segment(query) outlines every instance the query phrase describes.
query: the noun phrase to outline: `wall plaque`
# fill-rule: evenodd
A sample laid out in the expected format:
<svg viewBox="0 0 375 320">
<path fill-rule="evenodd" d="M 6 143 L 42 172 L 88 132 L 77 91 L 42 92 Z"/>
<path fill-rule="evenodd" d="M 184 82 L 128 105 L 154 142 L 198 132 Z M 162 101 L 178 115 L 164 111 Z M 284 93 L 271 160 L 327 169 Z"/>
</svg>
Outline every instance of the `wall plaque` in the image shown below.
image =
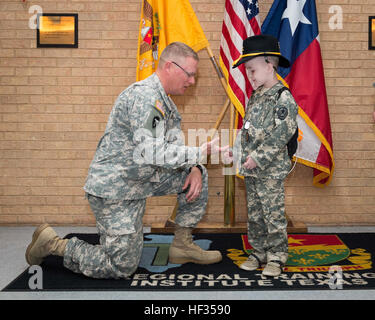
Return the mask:
<svg viewBox="0 0 375 320">
<path fill-rule="evenodd" d="M 37 15 L 37 47 L 55 47 L 64 48 L 78 48 L 78 14 L 71 14 L 49 13 L 43 13 Z"/>
<path fill-rule="evenodd" d="M 375 16 L 370 16 L 369 19 L 369 50 L 375 50 Z"/>
</svg>

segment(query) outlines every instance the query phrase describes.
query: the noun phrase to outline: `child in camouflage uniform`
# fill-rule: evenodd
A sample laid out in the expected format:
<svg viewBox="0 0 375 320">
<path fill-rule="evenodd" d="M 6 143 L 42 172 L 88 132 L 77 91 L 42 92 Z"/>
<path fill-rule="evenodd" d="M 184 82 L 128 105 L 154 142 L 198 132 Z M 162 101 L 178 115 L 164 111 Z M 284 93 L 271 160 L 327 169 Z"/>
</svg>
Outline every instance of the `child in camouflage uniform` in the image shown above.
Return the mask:
<svg viewBox="0 0 375 320">
<path fill-rule="evenodd" d="M 268 35 L 260 35 L 247 38 L 243 44 L 243 53 L 238 60 L 234 62 L 234 69 L 244 62 L 249 80 L 255 90 L 250 98 L 243 121 L 243 126 L 235 144 L 241 144 L 241 167 L 239 173 L 244 176 L 247 196 L 248 222 L 248 239 L 254 250 L 246 261 L 239 267 L 245 270 L 254 270 L 266 263 L 262 274 L 268 276 L 278 276 L 287 260 L 288 254 L 287 223 L 284 210 L 284 181 L 291 167 L 291 162 L 287 150 L 287 144 L 297 128 L 296 120 L 298 108 L 292 96 L 288 90 L 282 90 L 283 84 L 277 80 L 276 70 L 278 66 L 289 67 L 289 61 L 281 55 L 277 39 Z"/>
</svg>

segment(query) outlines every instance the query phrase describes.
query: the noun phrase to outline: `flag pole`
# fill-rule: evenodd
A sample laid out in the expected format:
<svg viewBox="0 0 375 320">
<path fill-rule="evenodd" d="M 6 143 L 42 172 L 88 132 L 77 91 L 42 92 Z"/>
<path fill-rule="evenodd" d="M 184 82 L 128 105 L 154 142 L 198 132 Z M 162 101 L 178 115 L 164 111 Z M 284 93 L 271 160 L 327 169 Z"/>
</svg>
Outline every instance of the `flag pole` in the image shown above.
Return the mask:
<svg viewBox="0 0 375 320">
<path fill-rule="evenodd" d="M 221 69 L 218 64 L 214 55 L 209 45 L 206 48 L 206 50 L 208 54 L 216 72 L 226 93 L 227 93 L 229 99 L 229 95 L 227 91 L 227 86 L 224 75 L 223 74 Z"/>
<path fill-rule="evenodd" d="M 219 127 L 230 105 L 231 111 L 230 138 L 230 144 L 232 148 L 233 144 L 233 121 L 232 110 L 234 114 L 234 107 L 231 103 L 225 78 L 223 74 L 209 45 L 207 45 L 206 50 L 216 72 L 221 84 L 225 91 L 228 98 L 224 104 L 222 109 L 219 115 L 214 127 L 213 134 L 214 135 Z M 226 216 L 226 212 L 229 212 L 229 220 L 231 225 L 234 225 L 234 219 L 235 215 L 234 206 L 234 176 L 225 176 L 225 194 L 228 194 L 228 197 L 224 196 L 224 217 Z M 178 203 L 177 201 L 172 212 L 172 213 L 165 223 L 165 227 L 170 227 L 174 225 L 178 207 Z M 230 223 L 223 222 L 227 225 Z M 209 141 L 211 138 L 209 136 Z M 226 221 L 226 218 L 223 219 Z"/>
<path fill-rule="evenodd" d="M 228 98 L 223 107 L 221 113 L 220 113 L 215 125 L 214 128 L 213 132 L 215 133 L 219 126 L 220 126 L 222 119 L 223 119 L 228 108 L 231 104 L 230 99 Z M 178 207 L 178 202 L 176 202 L 172 213 L 165 223 L 165 227 L 170 227 L 174 225 Z M 209 139 L 211 138 L 210 136 Z"/>
<path fill-rule="evenodd" d="M 224 183 L 224 226 L 234 226 L 235 222 L 235 175 L 226 175 Z M 228 87 L 226 83 L 225 78 L 220 68 L 210 47 L 211 46 L 207 46 L 206 49 L 213 65 L 224 89 L 230 101 L 230 97 L 228 91 Z M 229 140 L 229 144 L 232 149 L 233 146 L 233 136 L 234 114 L 234 106 L 231 102 L 230 107 L 230 121 Z M 220 123 L 222 119 L 218 122 Z"/>
<path fill-rule="evenodd" d="M 224 196 L 224 226 L 234 226 L 235 224 L 235 175 L 225 175 Z M 231 149 L 233 146 L 233 139 L 234 107 L 231 103 L 230 114 L 230 122 L 229 145 Z M 229 167 L 232 165 L 226 165 Z"/>
</svg>

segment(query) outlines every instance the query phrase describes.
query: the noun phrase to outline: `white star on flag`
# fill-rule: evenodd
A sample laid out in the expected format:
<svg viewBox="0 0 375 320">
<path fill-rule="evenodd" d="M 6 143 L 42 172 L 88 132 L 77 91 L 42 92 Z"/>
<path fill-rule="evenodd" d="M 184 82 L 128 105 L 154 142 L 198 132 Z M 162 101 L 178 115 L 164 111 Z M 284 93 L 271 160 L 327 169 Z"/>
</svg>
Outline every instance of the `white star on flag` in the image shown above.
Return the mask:
<svg viewBox="0 0 375 320">
<path fill-rule="evenodd" d="M 285 10 L 281 19 L 283 19 L 288 18 L 293 36 L 299 23 L 307 24 L 311 24 L 311 23 L 306 17 L 303 12 L 303 9 L 305 5 L 306 1 L 307 0 L 287 0 L 287 7 Z"/>
</svg>

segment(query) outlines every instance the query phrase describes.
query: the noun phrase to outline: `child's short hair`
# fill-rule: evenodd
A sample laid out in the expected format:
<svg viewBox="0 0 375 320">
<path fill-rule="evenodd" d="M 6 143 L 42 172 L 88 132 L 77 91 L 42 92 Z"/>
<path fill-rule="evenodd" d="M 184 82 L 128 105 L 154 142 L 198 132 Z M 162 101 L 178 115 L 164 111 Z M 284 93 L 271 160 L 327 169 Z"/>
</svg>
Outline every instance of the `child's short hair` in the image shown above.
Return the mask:
<svg viewBox="0 0 375 320">
<path fill-rule="evenodd" d="M 279 57 L 275 56 L 265 56 L 265 60 L 267 63 L 271 63 L 273 66 L 275 70 L 277 70 L 279 63 Z"/>
</svg>

